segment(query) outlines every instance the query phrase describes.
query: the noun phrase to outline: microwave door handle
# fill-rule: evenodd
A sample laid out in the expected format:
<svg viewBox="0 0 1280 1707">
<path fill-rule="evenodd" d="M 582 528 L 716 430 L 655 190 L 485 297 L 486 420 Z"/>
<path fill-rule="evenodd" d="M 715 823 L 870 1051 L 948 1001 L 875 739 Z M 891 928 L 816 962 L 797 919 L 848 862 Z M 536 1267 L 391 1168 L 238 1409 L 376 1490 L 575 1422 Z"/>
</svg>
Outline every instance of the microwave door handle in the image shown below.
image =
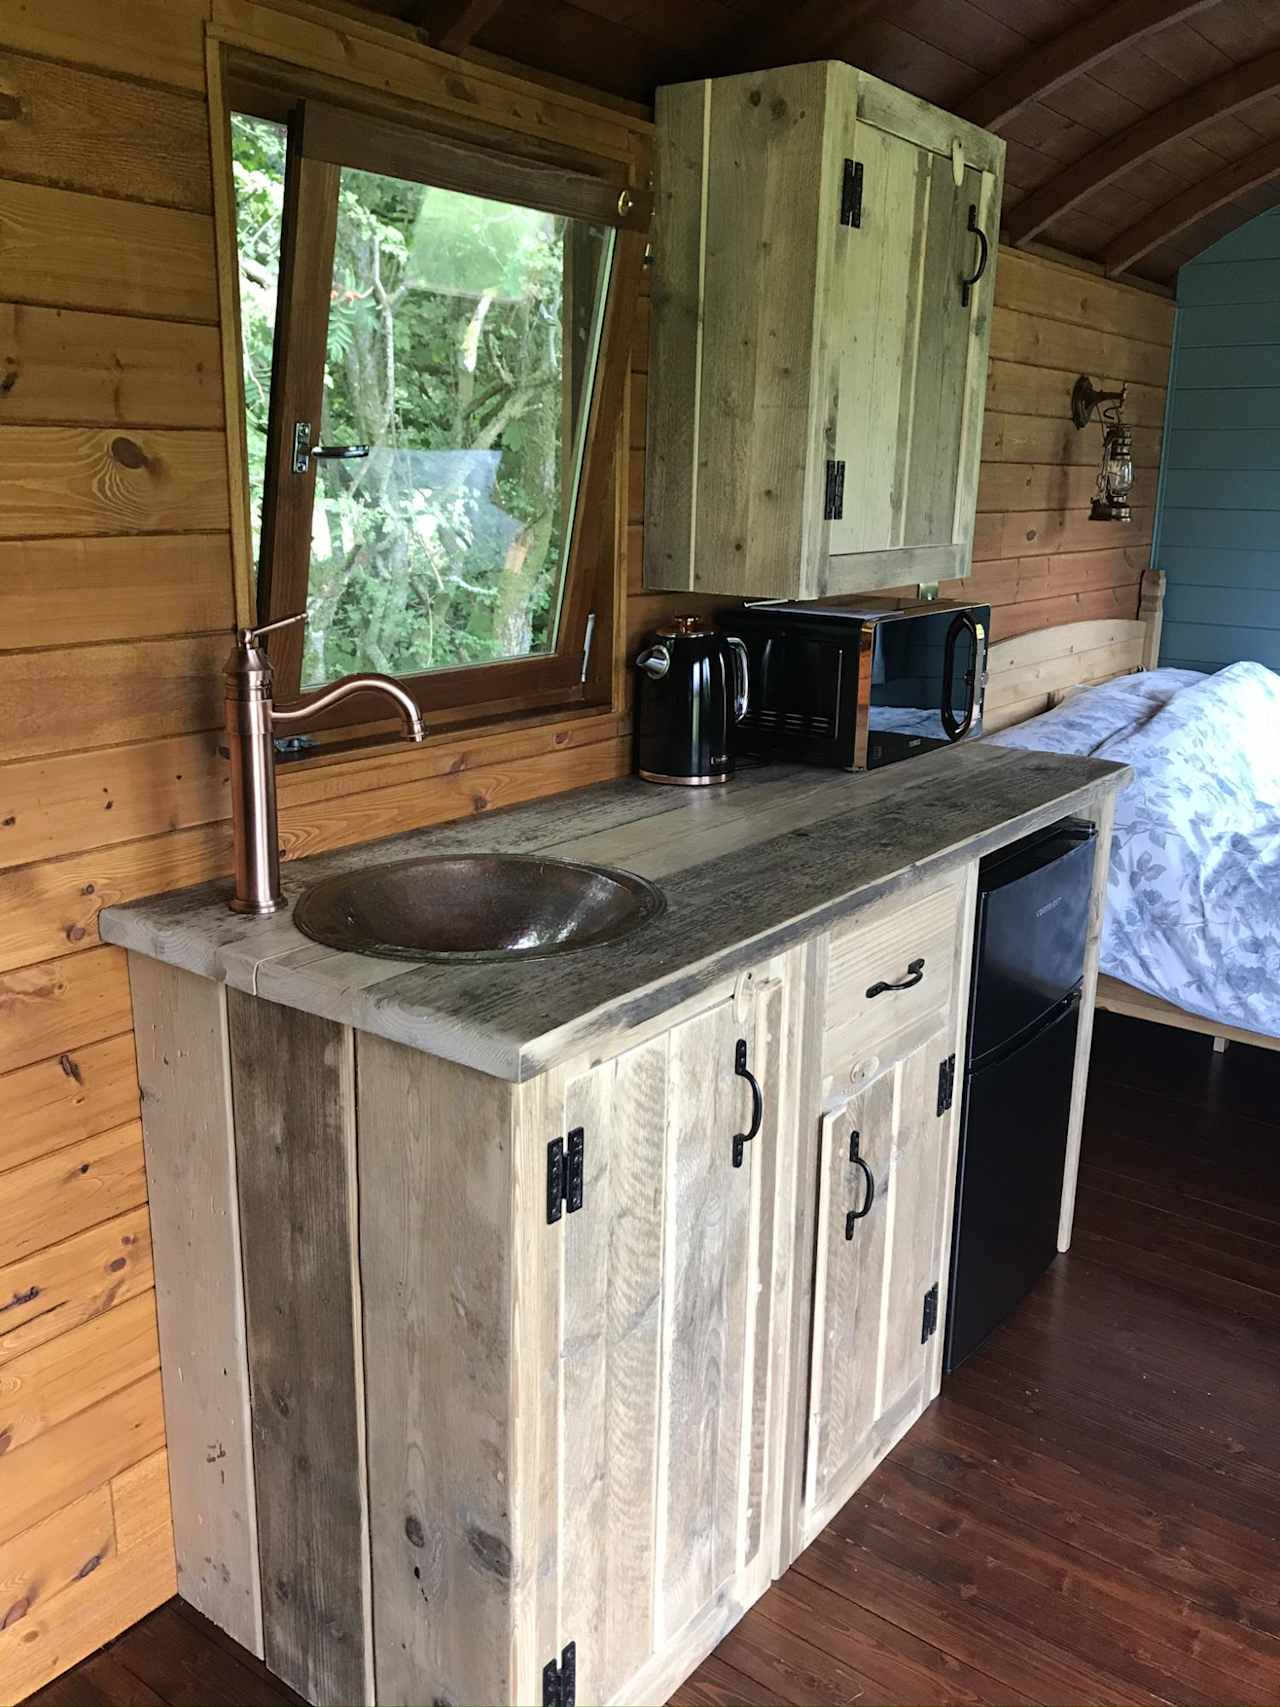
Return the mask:
<svg viewBox="0 0 1280 1707">
<path fill-rule="evenodd" d="M 949 627 L 945 643 L 942 688 L 941 720 L 945 731 L 951 741 L 957 741 L 967 734 L 972 724 L 976 703 L 978 632 L 976 621 L 969 612 L 960 612 Z M 974 666 L 967 676 L 967 703 L 963 718 L 957 721 L 952 710 L 956 648 L 960 635 L 964 630 L 969 632 L 973 645 Z"/>
<path fill-rule="evenodd" d="M 959 738 L 959 728 L 952 711 L 952 698 L 954 679 L 955 650 L 961 620 L 958 616 L 949 626 L 944 644 L 944 657 L 942 674 L 940 716 L 944 731 L 952 742 Z"/>
<path fill-rule="evenodd" d="M 735 680 L 733 719 L 734 723 L 741 723 L 749 708 L 749 679 L 748 654 L 744 642 L 737 636 L 726 636 L 726 643 L 733 657 Z"/>
</svg>

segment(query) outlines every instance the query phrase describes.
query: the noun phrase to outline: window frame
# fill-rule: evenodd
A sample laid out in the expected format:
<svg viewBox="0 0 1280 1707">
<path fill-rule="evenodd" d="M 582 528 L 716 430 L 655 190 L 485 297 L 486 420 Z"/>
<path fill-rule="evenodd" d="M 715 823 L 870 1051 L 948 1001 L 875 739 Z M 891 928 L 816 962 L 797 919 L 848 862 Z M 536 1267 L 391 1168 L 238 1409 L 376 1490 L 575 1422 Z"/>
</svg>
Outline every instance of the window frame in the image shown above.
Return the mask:
<svg viewBox="0 0 1280 1707">
<path fill-rule="evenodd" d="M 653 195 L 636 184 L 636 165 L 560 142 L 505 129 L 483 118 L 371 103 L 368 90 L 237 57 L 223 83 L 222 119 L 229 172 L 232 111 L 285 123 L 289 138 L 256 607 L 249 620 L 266 623 L 306 607 L 316 464 L 303 476 L 291 470 L 293 422 L 319 422 L 339 177 L 343 165 L 512 202 L 613 227 L 615 237 L 565 563 L 555 649 L 539 656 L 456 667 L 399 677 L 434 729 L 512 719 L 522 714 L 612 706 L 615 697 L 616 635 L 625 516 L 617 522 L 627 489 L 627 450 L 620 429 Z M 306 705 L 327 689 L 299 692 L 303 642 L 301 626 L 279 630 L 269 641 L 279 701 Z M 355 696 L 315 718 L 308 730 L 346 732 L 385 721 L 385 704 L 373 696 Z M 230 235 L 231 260 L 239 262 L 234 223 Z M 243 525 L 248 530 L 247 463 Z"/>
</svg>

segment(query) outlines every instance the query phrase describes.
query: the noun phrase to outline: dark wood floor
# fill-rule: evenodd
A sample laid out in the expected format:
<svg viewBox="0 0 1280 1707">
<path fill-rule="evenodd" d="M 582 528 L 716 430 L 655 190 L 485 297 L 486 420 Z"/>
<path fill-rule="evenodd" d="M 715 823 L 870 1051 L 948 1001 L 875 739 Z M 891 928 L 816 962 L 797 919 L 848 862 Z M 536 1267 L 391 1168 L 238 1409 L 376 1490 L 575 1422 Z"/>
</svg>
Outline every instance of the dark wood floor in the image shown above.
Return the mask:
<svg viewBox="0 0 1280 1707">
<path fill-rule="evenodd" d="M 1075 1242 L 1009 1324 L 947 1384 L 939 1401 L 820 1539 L 748 1615 L 675 1698 L 678 1707 L 763 1703 L 1081 1703 L 1268 1704 L 1280 1703 L 1280 1055 L 1236 1047 L 1215 1058 L 1207 1041 L 1104 1015 L 1099 1020 Z M 42 1707 L 268 1707 L 296 1699 L 195 1614 L 173 1602 L 32 1700 Z"/>
</svg>

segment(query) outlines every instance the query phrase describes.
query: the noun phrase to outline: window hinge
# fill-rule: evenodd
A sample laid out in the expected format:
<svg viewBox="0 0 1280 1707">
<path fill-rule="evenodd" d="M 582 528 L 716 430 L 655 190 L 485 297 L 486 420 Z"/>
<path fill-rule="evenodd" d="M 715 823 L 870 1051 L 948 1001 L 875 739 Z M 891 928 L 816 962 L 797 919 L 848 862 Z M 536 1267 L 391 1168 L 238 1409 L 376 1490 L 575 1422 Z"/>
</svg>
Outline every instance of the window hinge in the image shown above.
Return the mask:
<svg viewBox="0 0 1280 1707">
<path fill-rule="evenodd" d="M 584 1205 L 584 1132 L 581 1127 L 569 1131 L 566 1140 L 558 1137 L 547 1145 L 547 1194 L 546 1217 L 549 1225 L 559 1221 L 563 1212 L 574 1213 Z"/>
<path fill-rule="evenodd" d="M 926 1343 L 936 1332 L 938 1321 L 939 1287 L 936 1281 L 924 1295 L 922 1317 L 921 1344 Z"/>
<path fill-rule="evenodd" d="M 840 214 L 840 224 L 852 228 L 860 228 L 862 215 L 863 163 L 845 158 L 843 168 Z"/>
<path fill-rule="evenodd" d="M 937 1112 L 939 1117 L 953 1107 L 956 1064 L 956 1058 L 954 1053 L 940 1063 L 938 1079 Z"/>
<path fill-rule="evenodd" d="M 587 619 L 583 647 L 580 683 L 585 685 L 588 678 L 596 621 L 596 612 L 589 612 Z"/>
<path fill-rule="evenodd" d="M 576 1643 L 570 1642 L 563 1647 L 559 1665 L 554 1658 L 545 1665 L 543 1671 L 543 1707 L 576 1707 Z"/>
<path fill-rule="evenodd" d="M 845 461 L 827 459 L 826 470 L 824 504 L 824 520 L 843 519 L 843 499 L 845 476 Z"/>
</svg>

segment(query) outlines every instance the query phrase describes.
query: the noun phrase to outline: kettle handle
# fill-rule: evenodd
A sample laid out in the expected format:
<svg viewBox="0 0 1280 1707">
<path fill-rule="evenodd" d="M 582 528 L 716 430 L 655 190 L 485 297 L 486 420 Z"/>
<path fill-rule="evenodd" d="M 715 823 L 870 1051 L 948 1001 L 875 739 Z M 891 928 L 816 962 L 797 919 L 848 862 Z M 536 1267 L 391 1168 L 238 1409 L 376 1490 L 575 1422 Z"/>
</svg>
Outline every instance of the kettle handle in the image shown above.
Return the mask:
<svg viewBox="0 0 1280 1707">
<path fill-rule="evenodd" d="M 735 684 L 733 717 L 734 723 L 740 723 L 746 715 L 749 708 L 749 682 L 748 655 L 744 642 L 737 636 L 725 636 L 726 643 L 732 654 L 734 662 Z"/>
<path fill-rule="evenodd" d="M 655 680 L 660 680 L 666 676 L 670 668 L 671 660 L 670 652 L 666 646 L 659 644 L 647 649 L 639 654 L 635 661 L 636 667 Z"/>
</svg>

